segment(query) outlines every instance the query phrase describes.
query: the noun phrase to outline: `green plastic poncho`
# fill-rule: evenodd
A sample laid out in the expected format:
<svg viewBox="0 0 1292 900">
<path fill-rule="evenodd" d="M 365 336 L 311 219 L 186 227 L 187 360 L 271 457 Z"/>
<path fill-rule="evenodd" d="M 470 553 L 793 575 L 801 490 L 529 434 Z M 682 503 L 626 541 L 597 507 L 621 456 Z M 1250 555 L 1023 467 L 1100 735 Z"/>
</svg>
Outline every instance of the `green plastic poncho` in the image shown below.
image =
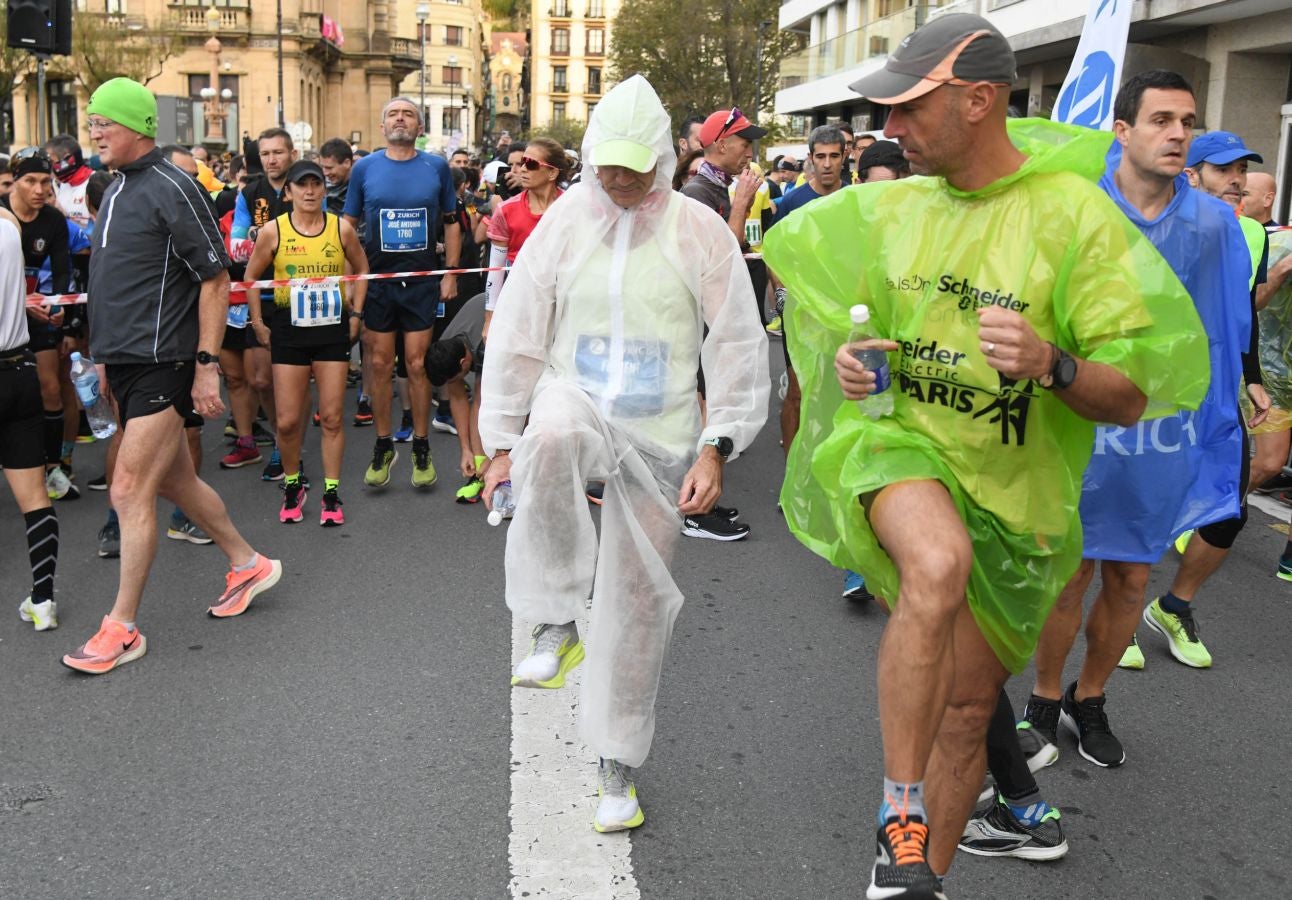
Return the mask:
<svg viewBox="0 0 1292 900">
<path fill-rule="evenodd" d="M 1111 135 L 1040 120 L 1011 120 L 1010 137 L 1029 158 L 1018 171 L 975 193 L 958 192 L 936 177 L 850 187 L 815 202 L 768 232 L 763 251 L 768 264 L 789 288 L 787 340 L 803 395 L 801 427 L 790 454 L 781 499 L 789 527 L 804 544 L 837 565 L 861 572 L 874 592 L 895 602 L 899 585 L 894 565 L 875 539 L 858 498 L 893 482 L 934 478 L 948 487 L 975 548 L 967 600 L 985 638 L 1009 671 L 1019 672 L 1031 657 L 1050 608 L 1080 560 L 1082 544 L 1078 507 L 1082 473 L 1092 452 L 1094 427 L 1032 381 L 1014 382 L 993 370 L 980 350 L 976 307 L 994 304 L 1020 312 L 1040 335 L 1081 358 L 1108 364 L 1125 374 L 1150 398 L 1150 414 L 1197 406 L 1208 387 L 1207 341 L 1192 301 L 1165 261 L 1097 187 Z M 833 371 L 833 356 L 849 334 L 849 306 L 869 304 L 874 333 L 901 343 L 894 362 L 895 413 L 873 422 L 843 397 Z"/>
<path fill-rule="evenodd" d="M 1281 410 L 1292 411 L 1292 283 L 1287 283 L 1271 296 L 1266 307 L 1258 313 L 1260 332 L 1259 356 L 1266 390 L 1274 406 Z M 1292 252 L 1292 230 L 1280 230 L 1269 233 L 1270 248 L 1268 264 L 1271 268 Z M 1251 416 L 1250 403 L 1244 393 L 1245 414 Z"/>
</svg>

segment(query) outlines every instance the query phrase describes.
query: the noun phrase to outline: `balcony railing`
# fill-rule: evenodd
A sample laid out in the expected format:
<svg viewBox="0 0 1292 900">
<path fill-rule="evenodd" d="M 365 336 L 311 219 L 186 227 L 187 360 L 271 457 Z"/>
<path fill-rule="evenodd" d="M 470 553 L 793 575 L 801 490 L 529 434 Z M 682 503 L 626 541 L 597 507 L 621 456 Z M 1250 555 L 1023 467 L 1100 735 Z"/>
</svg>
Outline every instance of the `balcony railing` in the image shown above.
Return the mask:
<svg viewBox="0 0 1292 900">
<path fill-rule="evenodd" d="M 176 18 L 181 30 L 185 32 L 209 32 L 207 17 L 210 7 L 184 5 L 172 2 L 168 6 Z M 248 7 L 216 6 L 220 19 L 220 31 L 233 33 L 250 31 L 250 11 Z"/>
<path fill-rule="evenodd" d="M 420 42 L 405 38 L 391 38 L 389 51 L 394 61 L 406 64 L 411 63 L 414 68 L 420 64 Z"/>
<path fill-rule="evenodd" d="M 554 3 L 550 9 L 550 18 L 572 18 L 572 3 L 559 1 Z"/>
<path fill-rule="evenodd" d="M 810 82 L 853 68 L 870 59 L 887 56 L 905 36 L 915 30 L 939 4 L 929 3 L 909 8 L 877 20 L 825 42 L 810 46 L 786 58 L 781 65 L 780 88 L 784 89 Z"/>
</svg>

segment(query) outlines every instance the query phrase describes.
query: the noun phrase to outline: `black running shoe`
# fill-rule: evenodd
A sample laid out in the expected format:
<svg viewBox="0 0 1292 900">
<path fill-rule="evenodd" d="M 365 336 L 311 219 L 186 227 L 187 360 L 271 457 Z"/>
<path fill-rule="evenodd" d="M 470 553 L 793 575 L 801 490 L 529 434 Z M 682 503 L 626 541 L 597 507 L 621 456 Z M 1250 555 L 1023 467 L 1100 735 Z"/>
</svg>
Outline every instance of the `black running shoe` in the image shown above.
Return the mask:
<svg viewBox="0 0 1292 900">
<path fill-rule="evenodd" d="M 684 519 L 683 535 L 693 537 L 728 542 L 741 540 L 748 536 L 751 528 L 747 525 L 734 523 L 724 518 L 711 514 L 705 515 L 689 516 Z"/>
<path fill-rule="evenodd" d="M 1029 698 L 1022 720 L 1017 724 L 1017 734 L 1020 745 L 1028 761 L 1029 769 L 1034 772 L 1057 761 L 1059 754 L 1057 743 L 1057 731 L 1060 715 L 1060 703 L 1032 694 Z"/>
<path fill-rule="evenodd" d="M 1255 493 L 1268 495 L 1275 494 L 1292 489 L 1292 474 L 1282 471 L 1268 480 L 1263 484 L 1255 489 Z"/>
<path fill-rule="evenodd" d="M 708 515 L 725 519 L 730 522 L 735 523 L 739 518 L 739 510 L 736 508 L 729 508 L 715 505 Z"/>
<path fill-rule="evenodd" d="M 1078 750 L 1083 757 L 1101 767 L 1116 767 L 1122 765 L 1126 758 L 1121 742 L 1112 734 L 1104 707 L 1106 695 L 1079 702 L 1075 700 L 1075 681 L 1066 690 L 1061 703 L 1060 723 L 1078 739 Z"/>
<path fill-rule="evenodd" d="M 1058 809 L 1050 808 L 1035 826 L 1026 825 L 1016 817 L 1002 798 L 992 799 L 990 806 L 976 810 L 966 825 L 958 848 L 975 856 L 1010 857 L 1038 861 L 1047 861 L 1061 858 L 1068 852 L 1068 845 L 1060 824 L 1061 815 Z"/>
<path fill-rule="evenodd" d="M 105 473 L 94 479 L 90 480 L 87 484 L 88 488 L 93 491 L 108 491 L 108 486 Z"/>
<path fill-rule="evenodd" d="M 259 421 L 253 421 L 252 432 L 252 436 L 257 446 L 272 446 L 276 443 L 274 435 L 260 425 Z"/>
<path fill-rule="evenodd" d="M 876 859 L 872 871 L 872 879 L 866 894 L 867 900 L 948 900 L 940 881 L 930 868 L 926 858 L 928 828 L 919 816 L 891 819 L 878 829 Z"/>
</svg>

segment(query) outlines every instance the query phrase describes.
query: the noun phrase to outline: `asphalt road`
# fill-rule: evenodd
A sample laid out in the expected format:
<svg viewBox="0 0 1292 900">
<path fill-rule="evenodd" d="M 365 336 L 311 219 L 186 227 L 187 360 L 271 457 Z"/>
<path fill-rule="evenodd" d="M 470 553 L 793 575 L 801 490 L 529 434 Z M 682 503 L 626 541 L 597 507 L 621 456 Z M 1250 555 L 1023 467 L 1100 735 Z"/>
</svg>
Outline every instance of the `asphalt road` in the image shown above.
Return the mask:
<svg viewBox="0 0 1292 900">
<path fill-rule="evenodd" d="M 300 526 L 277 523 L 278 493 L 253 470 L 220 471 L 215 463 L 225 444 L 212 424 L 204 438 L 208 476 L 253 544 L 284 561 L 284 581 L 237 620 L 208 620 L 203 611 L 222 588 L 223 559 L 216 549 L 162 540 L 139 623 L 150 644 L 145 658 L 103 678 L 80 677 L 59 665 L 59 657 L 88 638 L 110 605 L 118 564 L 94 555 L 106 494 L 60 504 L 59 630 L 37 635 L 15 613 L 30 586 L 20 518 L 10 503 L 0 522 L 0 761 L 0 895 L 9 898 L 493 898 L 509 896 L 511 620 L 504 604 L 501 553 L 506 530 L 486 526 L 483 508 L 453 504 L 455 438 L 432 437 L 442 483 L 425 495 L 409 486 L 409 454 L 402 451 L 391 487 L 377 493 L 361 486 L 374 431 L 347 427 L 344 529 L 319 529 L 315 493 Z M 841 575 L 795 542 L 775 510 L 782 460 L 773 416 L 753 450 L 729 471 L 726 504 L 738 506 L 754 534 L 736 545 L 684 539 L 676 575 L 687 597 L 663 676 L 655 749 L 637 781 L 648 822 L 630 838 L 634 889 L 650 900 L 862 897 L 868 880 L 881 764 L 873 674 L 883 616 L 840 599 Z M 1043 792 L 1061 809 L 1072 852 L 1055 864 L 959 857 L 947 884 L 954 898 L 1287 898 L 1292 858 L 1282 731 L 1288 721 L 1291 586 L 1272 577 L 1284 537 L 1256 510 L 1229 561 L 1198 602 L 1198 619 L 1217 664 L 1209 671 L 1189 670 L 1170 659 L 1161 640 L 1141 628 L 1147 670 L 1113 676 L 1107 710 L 1130 758 L 1120 770 L 1098 770 L 1064 742 L 1060 761 L 1040 776 Z M 102 471 L 101 444 L 75 452 L 81 484 Z M 318 478 L 318 431 L 310 430 L 305 468 Z M 1164 590 L 1175 567 L 1169 558 L 1154 575 L 1152 591 Z M 1031 683 L 1026 674 L 1010 686 L 1020 711 Z M 552 796 L 553 808 L 583 803 L 588 799 Z M 608 884 L 598 898 L 631 895 Z"/>
</svg>

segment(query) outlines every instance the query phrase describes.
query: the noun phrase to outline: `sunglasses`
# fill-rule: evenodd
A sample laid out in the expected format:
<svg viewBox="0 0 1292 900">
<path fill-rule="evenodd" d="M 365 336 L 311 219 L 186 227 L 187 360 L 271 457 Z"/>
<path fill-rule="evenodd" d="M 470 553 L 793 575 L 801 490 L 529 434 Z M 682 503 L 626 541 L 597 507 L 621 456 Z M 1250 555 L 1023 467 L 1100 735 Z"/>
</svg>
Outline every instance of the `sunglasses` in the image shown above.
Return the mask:
<svg viewBox="0 0 1292 900">
<path fill-rule="evenodd" d="M 547 162 L 526 156 L 521 161 L 522 166 L 527 170 L 532 172 L 537 171 L 541 168 L 546 168 L 557 169 L 557 167 Z"/>
<path fill-rule="evenodd" d="M 13 158 L 14 161 L 18 161 L 36 158 L 51 161 L 48 154 L 42 147 L 28 147 L 16 153 Z"/>
<path fill-rule="evenodd" d="M 718 134 L 716 141 L 728 136 L 727 131 L 739 120 L 743 118 L 743 114 L 738 107 L 733 107 L 730 112 Z"/>
</svg>

